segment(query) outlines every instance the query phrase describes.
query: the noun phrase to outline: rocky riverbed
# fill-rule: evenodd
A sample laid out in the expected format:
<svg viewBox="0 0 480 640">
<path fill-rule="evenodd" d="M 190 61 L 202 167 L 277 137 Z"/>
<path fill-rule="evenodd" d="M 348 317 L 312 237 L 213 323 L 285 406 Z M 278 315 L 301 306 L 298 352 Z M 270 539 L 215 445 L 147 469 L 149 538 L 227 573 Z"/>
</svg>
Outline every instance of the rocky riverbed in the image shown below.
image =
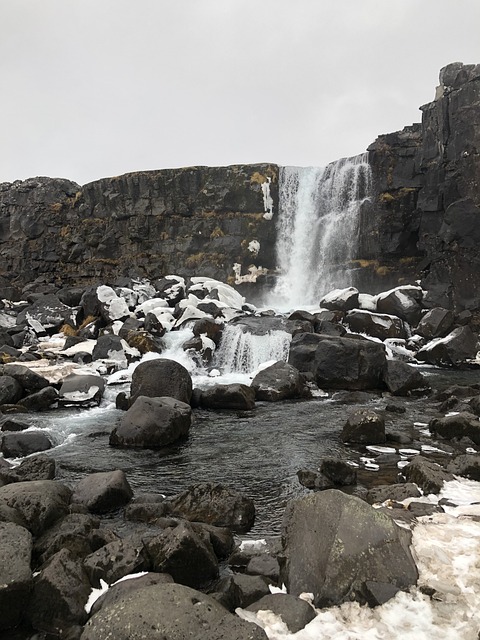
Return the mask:
<svg viewBox="0 0 480 640">
<path fill-rule="evenodd" d="M 173 276 L 153 282 L 126 281 L 84 289 L 58 289 L 43 281 L 24 288 L 24 302 L 4 302 L 0 316 L 2 369 L 1 373 L 0 562 L 5 580 L 0 589 L 1 624 L 8 638 L 95 638 L 176 637 L 283 638 L 360 637 L 372 628 L 398 638 L 407 625 L 417 637 L 477 638 L 476 549 L 480 533 L 474 503 L 479 500 L 480 389 L 477 372 L 478 325 L 475 314 L 425 307 L 425 294 L 419 286 L 405 286 L 371 297 L 352 288 L 328 293 L 316 308 L 283 314 L 249 305 L 232 287 L 207 278 L 185 279 Z M 142 573 L 118 584 L 93 605 L 92 591 Z M 275 593 L 285 584 L 289 594 Z"/>
</svg>

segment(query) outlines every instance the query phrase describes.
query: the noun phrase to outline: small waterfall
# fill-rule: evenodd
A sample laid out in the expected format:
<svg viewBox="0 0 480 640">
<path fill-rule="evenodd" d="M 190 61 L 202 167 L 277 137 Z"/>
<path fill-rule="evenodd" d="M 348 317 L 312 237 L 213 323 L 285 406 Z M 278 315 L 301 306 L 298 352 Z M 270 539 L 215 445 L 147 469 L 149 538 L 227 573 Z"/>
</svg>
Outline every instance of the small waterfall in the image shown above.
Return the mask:
<svg viewBox="0 0 480 640">
<path fill-rule="evenodd" d="M 241 372 L 249 373 L 255 370 L 262 364 L 269 361 L 287 360 L 291 339 L 291 334 L 281 330 L 272 330 L 262 335 L 256 335 L 249 332 L 245 332 L 241 326 L 231 325 L 226 325 L 223 333 L 221 342 L 215 356 L 216 365 L 225 373 Z"/>
<path fill-rule="evenodd" d="M 282 167 L 280 175 L 280 194 L 278 226 L 277 259 L 281 273 L 270 302 L 276 301 L 289 306 L 317 304 L 320 297 L 330 289 L 351 285 L 347 266 L 354 254 L 358 233 L 358 222 L 361 205 L 368 198 L 371 185 L 371 171 L 368 161 L 368 153 L 354 157 L 342 159 L 323 168 Z"/>
</svg>

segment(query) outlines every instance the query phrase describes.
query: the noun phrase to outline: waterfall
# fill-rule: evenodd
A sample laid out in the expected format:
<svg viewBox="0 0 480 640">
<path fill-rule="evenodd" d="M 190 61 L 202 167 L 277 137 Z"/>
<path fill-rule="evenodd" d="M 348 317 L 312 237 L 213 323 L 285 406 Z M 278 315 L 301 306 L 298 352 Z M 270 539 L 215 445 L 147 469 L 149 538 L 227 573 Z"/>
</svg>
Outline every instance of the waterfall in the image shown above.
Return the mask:
<svg viewBox="0 0 480 640">
<path fill-rule="evenodd" d="M 270 302 L 288 306 L 317 304 L 320 297 L 329 290 L 350 285 L 349 263 L 354 254 L 358 233 L 359 214 L 362 203 L 368 199 L 371 183 L 371 171 L 368 161 L 368 152 L 355 157 L 342 159 L 323 168 L 282 167 L 280 175 L 280 195 L 277 234 L 277 258 L 280 274 Z"/>
<path fill-rule="evenodd" d="M 262 335 L 256 335 L 246 331 L 241 326 L 231 325 L 226 325 L 223 333 L 221 342 L 215 356 L 216 365 L 225 373 L 240 372 L 249 373 L 257 369 L 262 364 L 269 361 L 287 360 L 291 339 L 291 334 L 281 330 L 272 330 Z"/>
</svg>

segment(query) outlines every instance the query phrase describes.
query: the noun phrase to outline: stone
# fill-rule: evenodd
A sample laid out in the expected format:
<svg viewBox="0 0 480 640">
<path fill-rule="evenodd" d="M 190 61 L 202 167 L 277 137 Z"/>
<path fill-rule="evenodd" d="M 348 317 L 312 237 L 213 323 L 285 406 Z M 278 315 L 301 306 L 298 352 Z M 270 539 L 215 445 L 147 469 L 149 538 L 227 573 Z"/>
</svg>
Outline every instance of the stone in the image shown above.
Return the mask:
<svg viewBox="0 0 480 640">
<path fill-rule="evenodd" d="M 107 544 L 85 557 L 83 561 L 83 566 L 89 578 L 91 584 L 96 588 L 100 588 L 100 580 L 104 581 L 108 584 L 112 584 L 124 576 L 144 571 L 150 569 L 150 560 L 147 555 L 143 542 L 140 536 L 134 534 L 123 539 L 114 541 Z"/>
<path fill-rule="evenodd" d="M 239 606 L 242 608 L 246 608 L 263 597 L 270 593 L 269 585 L 271 582 L 263 576 L 257 575 L 250 575 L 239 573 L 233 575 L 233 581 L 237 589 L 237 593 L 239 600 Z"/>
<path fill-rule="evenodd" d="M 357 476 L 356 469 L 340 458 L 326 457 L 321 460 L 319 469 L 321 474 L 322 474 L 331 481 L 332 481 L 335 486 L 344 486 L 355 485 L 357 481 Z"/>
<path fill-rule="evenodd" d="M 72 373 L 63 380 L 59 393 L 59 404 L 63 406 L 67 405 L 82 406 L 92 406 L 99 405 L 105 389 L 105 380 L 99 375 L 81 375 Z"/>
<path fill-rule="evenodd" d="M 469 478 L 470 480 L 480 481 L 480 454 L 465 454 L 457 456 L 451 460 L 447 466 L 447 472 L 457 475 Z"/>
<path fill-rule="evenodd" d="M 46 434 L 41 431 L 30 431 L 26 432 L 21 432 L 7 433 L 0 438 L 0 450 L 6 458 L 14 458 L 23 457 L 38 452 L 48 450 L 52 448 L 52 443 Z"/>
<path fill-rule="evenodd" d="M 279 361 L 259 372 L 254 378 L 251 385 L 255 392 L 255 399 L 261 401 L 277 401 L 295 398 L 307 397 L 308 393 L 305 383 L 305 379 L 299 371 L 292 366 L 282 361 Z"/>
<path fill-rule="evenodd" d="M 91 533 L 98 529 L 100 523 L 98 519 L 88 514 L 76 513 L 70 513 L 46 530 L 41 536 L 36 539 L 34 546 L 34 555 L 38 560 L 38 565 L 42 565 L 58 552 L 64 549 L 68 550 L 73 558 L 77 558 L 81 559 L 89 555 L 95 550 Z"/>
<path fill-rule="evenodd" d="M 274 557 L 265 553 L 261 555 L 253 556 L 249 561 L 245 568 L 245 573 L 249 575 L 256 575 L 265 577 L 277 584 L 279 578 L 280 568 L 278 560 Z"/>
<path fill-rule="evenodd" d="M 266 595 L 247 607 L 248 611 L 256 612 L 263 611 L 271 611 L 280 617 L 287 627 L 290 633 L 294 634 L 301 630 L 316 617 L 315 609 L 306 601 L 289 594 L 281 593 L 272 594 Z"/>
<path fill-rule="evenodd" d="M 55 293 L 40 296 L 31 306 L 20 312 L 17 318 L 17 324 L 22 324 L 32 319 L 40 324 L 46 329 L 59 329 L 64 324 L 66 320 L 70 319 L 72 314 L 72 309 L 61 302 Z"/>
<path fill-rule="evenodd" d="M 168 500 L 173 514 L 195 522 L 202 522 L 220 527 L 227 527 L 236 532 L 243 533 L 247 532 L 253 525 L 255 517 L 255 509 L 253 501 L 241 493 L 220 484 L 195 484 L 185 491 Z"/>
<path fill-rule="evenodd" d="M 113 605 L 122 600 L 135 590 L 158 584 L 169 584 L 173 583 L 173 579 L 169 574 L 153 572 L 148 572 L 141 576 L 120 581 L 113 585 L 94 602 L 91 611 L 91 615 L 97 613 L 103 606 L 107 607 Z"/>
<path fill-rule="evenodd" d="M 139 396 L 158 397 L 171 397 L 187 404 L 191 403 L 192 385 L 191 377 L 187 370 L 177 362 L 163 358 L 158 359 L 152 360 L 144 362 L 137 366 L 132 375 L 131 392 L 131 399 L 133 403 Z"/>
<path fill-rule="evenodd" d="M 381 444 L 386 441 L 385 428 L 385 421 L 383 416 L 377 412 L 369 409 L 358 409 L 349 415 L 347 421 L 344 426 L 341 435 L 342 442 L 348 442 L 364 444 Z"/>
<path fill-rule="evenodd" d="M 425 338 L 430 339 L 442 337 L 446 336 L 453 328 L 454 322 L 454 316 L 452 311 L 440 307 L 436 307 L 431 309 L 423 316 L 415 330 L 415 332 Z"/>
<path fill-rule="evenodd" d="M 445 337 L 432 340 L 419 350 L 415 356 L 417 360 L 436 365 L 457 365 L 469 359 L 474 359 L 478 350 L 477 338 L 468 325 L 456 328 Z"/>
<path fill-rule="evenodd" d="M 390 338 L 406 338 L 407 335 L 403 321 L 399 318 L 395 316 L 375 313 L 364 310 L 355 309 L 348 312 L 346 316 L 345 321 L 353 332 L 366 334 L 373 337 L 383 340 Z"/>
<path fill-rule="evenodd" d="M 420 303 L 423 296 L 423 292 L 421 287 L 412 285 L 401 286 L 389 291 L 378 294 L 377 299 L 377 312 L 397 316 L 415 327 L 420 320 L 422 308 Z"/>
<path fill-rule="evenodd" d="M 468 412 L 461 412 L 454 415 L 437 418 L 432 419 L 429 423 L 429 429 L 431 433 L 449 440 L 455 439 L 459 440 L 465 437 L 470 438 L 475 444 L 480 445 L 480 423 L 477 416 Z"/>
<path fill-rule="evenodd" d="M 218 576 L 218 561 L 209 540 L 198 534 L 186 523 L 180 523 L 175 527 L 166 529 L 159 535 L 147 540 L 146 549 L 151 560 L 154 571 L 171 575 L 175 582 L 192 587 L 200 587 Z"/>
<path fill-rule="evenodd" d="M 29 598 L 32 581 L 32 573 L 30 567 L 32 548 L 32 536 L 26 529 L 11 522 L 4 522 L 0 521 L 0 613 L 0 631 L 15 627 L 20 621 Z"/>
<path fill-rule="evenodd" d="M 334 488 L 334 482 L 321 473 L 310 469 L 301 469 L 297 471 L 297 476 L 299 481 L 301 485 L 309 489 L 316 490 L 324 490 Z"/>
<path fill-rule="evenodd" d="M 25 394 L 30 394 L 39 391 L 44 388 L 49 386 L 49 381 L 42 376 L 31 370 L 27 366 L 16 364 L 7 364 L 0 368 L 0 372 L 17 380 L 21 385 Z"/>
<path fill-rule="evenodd" d="M 416 484 L 412 482 L 407 482 L 407 483 L 387 485 L 378 485 L 370 489 L 367 494 L 366 500 L 369 504 L 382 503 L 388 500 L 399 502 L 407 498 L 414 497 L 420 497 L 421 494 Z"/>
<path fill-rule="evenodd" d="M 398 589 L 406 589 L 417 582 L 418 573 L 409 549 L 410 533 L 399 528 L 389 516 L 378 512 L 362 500 L 345 494 L 337 490 L 320 491 L 289 502 L 284 517 L 282 534 L 283 546 L 283 565 L 281 569 L 281 580 L 291 595 L 299 595 L 304 592 L 313 593 L 314 604 L 318 607 L 337 605 L 353 599 L 361 603 L 367 602 L 366 583 L 373 581 L 392 585 L 392 596 Z"/>
<path fill-rule="evenodd" d="M 431 493 L 438 494 L 442 488 L 445 481 L 449 481 L 454 479 L 453 475 L 447 472 L 437 464 L 421 456 L 416 456 L 410 463 L 403 468 L 402 472 L 408 481 L 416 484 L 427 494 Z"/>
<path fill-rule="evenodd" d="M 99 360 L 118 361 L 122 362 L 126 361 L 126 358 L 123 346 L 122 339 L 118 336 L 110 334 L 100 335 L 92 352 L 92 360 Z"/>
<path fill-rule="evenodd" d="M 321 298 L 319 306 L 334 311 L 338 310 L 341 311 L 349 311 L 357 307 L 358 307 L 358 297 L 359 293 L 357 289 L 353 287 L 342 289 L 337 289 L 333 290 Z"/>
<path fill-rule="evenodd" d="M 7 404 L 15 404 L 23 395 L 23 389 L 20 383 L 14 378 L 8 375 L 4 375 L 0 377 L 0 405 Z"/>
<path fill-rule="evenodd" d="M 189 430 L 192 423 L 192 411 L 190 405 L 170 397 L 155 397 L 137 396 L 133 404 L 125 413 L 118 426 L 114 428 L 110 435 L 109 442 L 111 446 L 128 447 L 161 448 L 188 436 Z"/>
<path fill-rule="evenodd" d="M 428 389 L 428 383 L 422 373 L 413 367 L 406 363 L 398 360 L 387 360 L 385 370 L 383 376 L 386 386 L 392 395 L 397 396 L 406 396 L 411 395 L 411 392 L 422 389 Z"/>
<path fill-rule="evenodd" d="M 84 607 L 87 601 L 91 588 L 88 578 L 84 570 L 68 550 L 62 549 L 49 559 L 48 563 L 42 567 L 40 573 L 35 577 L 33 589 L 27 612 L 27 617 L 34 628 L 38 630 L 62 637 L 67 635 L 71 628 L 85 623 L 88 617 Z"/>
<path fill-rule="evenodd" d="M 48 386 L 23 398 L 17 402 L 19 405 L 26 408 L 30 412 L 34 412 L 47 410 L 58 401 L 58 391 L 52 386 Z"/>
<path fill-rule="evenodd" d="M 13 418 L 8 415 L 4 415 L 4 416 L 0 418 L 0 431 L 11 431 L 15 432 L 19 431 L 23 431 L 27 429 L 32 425 L 26 422 L 21 421 L 15 418 Z"/>
<path fill-rule="evenodd" d="M 7 470 L 0 469 L 0 476 L 6 483 L 42 480 L 53 480 L 55 477 L 56 464 L 54 459 L 42 454 L 24 459 L 19 465 Z"/>
<path fill-rule="evenodd" d="M 71 495 L 71 490 L 60 482 L 52 480 L 41 480 L 37 481 L 27 481 L 9 484 L 0 488 L 0 502 L 17 510 L 24 519 L 29 530 L 36 536 L 41 534 L 58 520 L 67 514 Z"/>
<path fill-rule="evenodd" d="M 121 469 L 109 472 L 100 472 L 91 474 L 79 481 L 74 490 L 72 497 L 72 503 L 77 503 L 83 505 L 92 513 L 104 513 L 118 509 L 127 504 L 133 496 L 133 492 L 127 480 L 125 473 Z"/>
<path fill-rule="evenodd" d="M 186 638 L 191 637 L 197 640 L 267 640 L 265 632 L 257 626 L 247 622 L 228 612 L 223 606 L 207 595 L 183 585 L 177 584 L 158 584 L 135 590 L 113 604 L 103 606 L 85 625 L 81 640 L 104 640 L 107 631 L 117 640 L 139 640 L 144 637 L 154 640 L 162 640 L 166 638 Z"/>
<path fill-rule="evenodd" d="M 253 388 L 243 384 L 234 383 L 232 384 L 216 384 L 202 391 L 200 402 L 202 407 L 216 410 L 220 409 L 229 410 L 251 410 L 255 408 L 255 392 Z"/>
</svg>

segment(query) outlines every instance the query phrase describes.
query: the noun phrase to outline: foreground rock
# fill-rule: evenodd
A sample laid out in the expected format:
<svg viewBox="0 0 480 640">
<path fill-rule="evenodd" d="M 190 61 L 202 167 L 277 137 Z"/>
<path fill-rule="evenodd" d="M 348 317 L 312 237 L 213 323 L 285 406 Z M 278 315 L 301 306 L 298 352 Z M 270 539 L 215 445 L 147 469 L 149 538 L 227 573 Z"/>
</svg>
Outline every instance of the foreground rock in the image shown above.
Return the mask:
<svg viewBox="0 0 480 640">
<path fill-rule="evenodd" d="M 377 593 L 377 602 L 372 602 L 370 585 L 374 582 L 387 599 L 400 589 L 406 589 L 417 582 L 417 570 L 409 549 L 410 533 L 399 528 L 390 517 L 377 511 L 359 498 L 348 496 L 338 490 L 328 490 L 291 501 L 287 506 L 283 524 L 283 563 L 280 580 L 286 584 L 289 594 L 296 595 L 306 592 L 313 593 L 314 605 L 321 607 L 335 605 L 352 600 L 362 603 L 377 604 L 382 595 Z"/>
<path fill-rule="evenodd" d="M 121 470 L 117 470 L 110 472 L 102 472 L 91 474 L 81 480 L 77 485 L 72 496 L 72 503 L 77 503 L 83 505 L 92 513 L 105 513 L 119 508 L 127 504 L 133 496 L 133 492 L 126 478 L 125 473 Z"/>
<path fill-rule="evenodd" d="M 257 374 L 253 380 L 251 386 L 254 390 L 256 399 L 262 401 L 277 401 L 295 398 L 307 397 L 309 391 L 306 389 L 304 376 L 294 367 L 284 362 L 276 362 L 276 363 L 264 369 Z"/>
<path fill-rule="evenodd" d="M 430 342 L 417 352 L 416 358 L 421 361 L 436 365 L 458 365 L 466 360 L 475 358 L 478 348 L 478 339 L 468 326 L 462 326 L 455 329 L 444 338 L 438 338 Z"/>
<path fill-rule="evenodd" d="M 217 384 L 203 391 L 200 397 L 200 403 L 202 407 L 217 410 L 250 410 L 255 408 L 255 392 L 253 388 L 243 384 L 234 383 L 232 384 Z"/>
<path fill-rule="evenodd" d="M 138 640 L 145 638 L 162 640 L 195 638 L 195 640 L 263 640 L 267 638 L 263 630 L 231 614 L 221 605 L 209 596 L 188 587 L 176 584 L 158 584 L 136 590 L 113 604 L 106 604 L 85 626 L 80 640 L 104 640 L 109 636 L 118 640 Z"/>
<path fill-rule="evenodd" d="M 349 415 L 342 431 L 341 438 L 343 442 L 347 442 L 363 444 L 381 444 L 386 441 L 385 426 L 385 420 L 383 416 L 377 412 L 370 409 L 358 409 Z"/>
<path fill-rule="evenodd" d="M 192 413 L 190 405 L 170 397 L 151 397 L 139 396 L 123 417 L 119 426 L 114 428 L 110 436 L 109 442 L 111 446 L 126 447 L 161 448 L 187 436 L 192 422 Z"/>
<path fill-rule="evenodd" d="M 131 402 L 133 403 L 139 396 L 158 397 L 172 397 L 182 402 L 189 404 L 191 399 L 192 391 L 192 384 L 191 377 L 186 368 L 174 361 L 168 359 L 161 358 L 141 363 L 135 370 L 132 376 L 131 391 Z"/>
<path fill-rule="evenodd" d="M 27 604 L 32 582 L 32 573 L 30 567 L 32 548 L 32 536 L 25 528 L 12 523 L 0 523 L 0 631 L 16 626 L 19 622 L 24 608 Z"/>
<path fill-rule="evenodd" d="M 296 633 L 305 627 L 316 616 L 314 608 L 306 601 L 288 594 L 279 593 L 264 596 L 261 599 L 247 607 L 248 611 L 256 612 L 269 610 L 278 615 L 286 625 L 291 633 Z"/>
</svg>

